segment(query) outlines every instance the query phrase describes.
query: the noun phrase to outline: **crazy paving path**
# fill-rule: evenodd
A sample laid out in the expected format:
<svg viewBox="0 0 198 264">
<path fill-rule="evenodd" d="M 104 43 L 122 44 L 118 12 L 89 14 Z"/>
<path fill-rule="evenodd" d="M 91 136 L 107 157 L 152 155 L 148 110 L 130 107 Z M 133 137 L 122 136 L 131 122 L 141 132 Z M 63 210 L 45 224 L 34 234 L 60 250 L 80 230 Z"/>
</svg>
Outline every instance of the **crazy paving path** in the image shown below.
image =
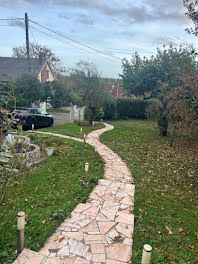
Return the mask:
<svg viewBox="0 0 198 264">
<path fill-rule="evenodd" d="M 120 157 L 110 149 L 99 141 L 99 136 L 104 132 L 113 129 L 113 125 L 105 124 L 105 128 L 93 131 L 87 137 L 86 142 L 94 147 L 102 157 L 105 163 L 105 170 L 104 179 L 100 180 L 90 195 L 89 198 L 85 204 L 79 204 L 73 211 L 70 218 L 65 219 L 56 231 L 47 241 L 43 248 L 37 253 L 27 249 L 24 250 L 14 264 L 97 264 L 119 264 L 130 263 L 132 248 L 132 236 L 134 224 L 134 215 L 132 214 L 134 203 L 134 192 L 135 188 L 130 171 Z"/>
</svg>

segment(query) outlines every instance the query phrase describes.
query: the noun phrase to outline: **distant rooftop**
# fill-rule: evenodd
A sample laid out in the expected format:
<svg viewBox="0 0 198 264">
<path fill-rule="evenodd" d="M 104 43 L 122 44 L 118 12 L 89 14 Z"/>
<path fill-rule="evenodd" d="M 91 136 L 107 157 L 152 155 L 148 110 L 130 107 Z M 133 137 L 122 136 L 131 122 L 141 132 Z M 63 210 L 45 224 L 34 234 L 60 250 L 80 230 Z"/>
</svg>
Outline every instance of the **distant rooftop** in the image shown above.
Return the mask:
<svg viewBox="0 0 198 264">
<path fill-rule="evenodd" d="M 30 63 L 28 64 L 27 58 L 22 58 L 4 57 L 0 57 L 0 81 L 9 81 L 10 79 L 10 75 L 12 80 L 15 80 L 20 77 L 23 73 L 27 73 L 29 72 L 35 76 L 38 76 L 39 73 L 42 67 L 42 66 L 39 62 L 39 58 L 32 58 L 30 59 Z"/>
</svg>

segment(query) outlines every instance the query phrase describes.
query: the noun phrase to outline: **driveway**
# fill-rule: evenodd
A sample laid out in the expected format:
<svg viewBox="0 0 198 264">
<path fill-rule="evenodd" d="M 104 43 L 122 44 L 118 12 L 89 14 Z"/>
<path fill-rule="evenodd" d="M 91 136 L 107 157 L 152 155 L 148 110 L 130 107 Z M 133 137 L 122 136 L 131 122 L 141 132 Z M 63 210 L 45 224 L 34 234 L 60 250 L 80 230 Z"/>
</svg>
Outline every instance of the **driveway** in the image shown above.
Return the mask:
<svg viewBox="0 0 198 264">
<path fill-rule="evenodd" d="M 69 113 L 62 113 L 54 112 L 56 113 L 52 113 L 54 120 L 54 126 L 62 124 L 71 123 L 73 123 L 73 119 L 72 121 Z"/>
</svg>

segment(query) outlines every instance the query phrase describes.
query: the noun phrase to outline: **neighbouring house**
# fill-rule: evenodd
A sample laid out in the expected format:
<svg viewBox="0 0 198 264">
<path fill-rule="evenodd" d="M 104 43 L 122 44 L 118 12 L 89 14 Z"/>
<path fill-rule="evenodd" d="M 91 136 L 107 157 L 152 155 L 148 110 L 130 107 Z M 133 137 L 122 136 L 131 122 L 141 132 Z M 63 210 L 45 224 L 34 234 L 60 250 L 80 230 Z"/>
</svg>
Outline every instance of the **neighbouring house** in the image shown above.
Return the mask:
<svg viewBox="0 0 198 264">
<path fill-rule="evenodd" d="M 30 58 L 30 61 L 27 60 L 27 58 L 2 57 L 0 57 L 0 82 L 7 82 L 11 80 L 9 79 L 15 80 L 20 77 L 23 73 L 30 73 L 37 77 L 40 81 L 42 83 L 49 81 L 53 81 L 57 78 L 50 65 L 50 64 L 43 53 L 39 53 L 39 58 Z"/>
<path fill-rule="evenodd" d="M 119 86 L 111 85 L 113 86 L 107 86 L 106 85 L 105 90 L 110 93 L 113 97 L 118 98 L 136 98 L 136 96 L 132 94 L 129 96 L 124 95 L 122 88 Z"/>
</svg>

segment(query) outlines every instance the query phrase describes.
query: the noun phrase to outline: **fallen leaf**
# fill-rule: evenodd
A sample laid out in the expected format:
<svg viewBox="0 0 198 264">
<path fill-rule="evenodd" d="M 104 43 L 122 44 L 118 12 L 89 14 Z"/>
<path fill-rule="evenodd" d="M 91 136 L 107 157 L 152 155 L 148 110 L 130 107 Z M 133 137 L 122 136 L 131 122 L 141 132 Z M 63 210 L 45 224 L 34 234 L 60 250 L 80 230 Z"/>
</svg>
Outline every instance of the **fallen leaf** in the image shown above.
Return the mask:
<svg viewBox="0 0 198 264">
<path fill-rule="evenodd" d="M 42 223 L 45 224 L 46 222 L 45 218 L 43 221 L 42 219 Z"/>
<path fill-rule="evenodd" d="M 59 243 L 63 241 L 64 237 L 62 237 L 59 239 Z"/>
<path fill-rule="evenodd" d="M 172 228 L 170 228 L 167 226 L 165 226 L 166 230 L 168 231 L 171 236 L 173 233 L 171 229 Z"/>
<path fill-rule="evenodd" d="M 49 252 L 52 253 L 58 252 L 59 249 L 48 249 Z"/>
<path fill-rule="evenodd" d="M 54 239 L 54 241 L 57 241 L 59 238 L 59 236 L 55 236 Z"/>
<path fill-rule="evenodd" d="M 196 247 L 193 245 L 189 245 L 189 248 L 194 249 Z"/>
<path fill-rule="evenodd" d="M 155 250 L 155 251 L 159 252 L 163 252 L 163 249 L 158 248 L 154 248 Z"/>
</svg>

